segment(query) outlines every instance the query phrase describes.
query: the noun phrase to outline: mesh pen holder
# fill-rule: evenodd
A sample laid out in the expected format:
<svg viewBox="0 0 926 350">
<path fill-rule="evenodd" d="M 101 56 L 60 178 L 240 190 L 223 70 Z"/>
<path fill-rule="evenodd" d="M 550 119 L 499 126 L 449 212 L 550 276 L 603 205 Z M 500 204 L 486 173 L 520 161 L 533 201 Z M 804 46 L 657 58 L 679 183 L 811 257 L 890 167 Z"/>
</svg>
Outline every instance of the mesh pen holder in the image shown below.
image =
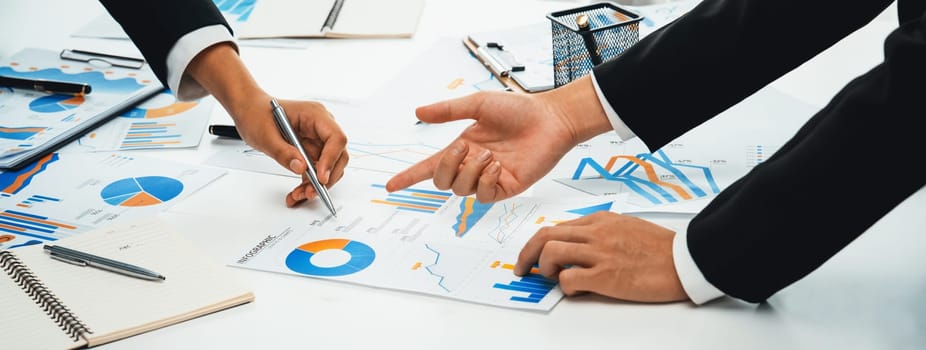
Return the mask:
<svg viewBox="0 0 926 350">
<path fill-rule="evenodd" d="M 556 88 L 588 74 L 594 66 L 616 57 L 639 40 L 639 23 L 644 16 L 610 3 L 599 3 L 551 13 L 546 16 L 552 23 L 552 43 L 554 63 L 554 82 Z"/>
</svg>

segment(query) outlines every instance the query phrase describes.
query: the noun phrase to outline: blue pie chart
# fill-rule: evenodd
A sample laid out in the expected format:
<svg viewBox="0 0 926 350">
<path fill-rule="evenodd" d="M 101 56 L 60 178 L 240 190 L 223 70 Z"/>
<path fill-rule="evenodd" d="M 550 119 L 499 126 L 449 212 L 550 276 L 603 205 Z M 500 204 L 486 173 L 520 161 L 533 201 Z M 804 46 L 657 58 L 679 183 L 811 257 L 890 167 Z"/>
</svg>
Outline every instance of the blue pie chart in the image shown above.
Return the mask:
<svg viewBox="0 0 926 350">
<path fill-rule="evenodd" d="M 113 206 L 136 207 L 155 205 L 166 202 L 178 196 L 183 190 L 183 183 L 178 180 L 169 177 L 159 176 L 147 176 L 143 177 L 131 177 L 112 182 L 101 190 L 100 195 L 105 202 Z"/>
<path fill-rule="evenodd" d="M 348 275 L 361 271 L 373 263 L 375 259 L 375 251 L 369 246 L 363 243 L 347 239 L 328 239 L 303 244 L 292 251 L 287 257 L 285 263 L 288 268 L 293 271 L 299 273 L 312 276 L 319 276 L 332 277 Z M 337 266 L 319 266 L 312 262 L 312 257 L 321 252 L 327 250 L 339 250 L 345 252 L 350 255 L 349 261 Z"/>
</svg>

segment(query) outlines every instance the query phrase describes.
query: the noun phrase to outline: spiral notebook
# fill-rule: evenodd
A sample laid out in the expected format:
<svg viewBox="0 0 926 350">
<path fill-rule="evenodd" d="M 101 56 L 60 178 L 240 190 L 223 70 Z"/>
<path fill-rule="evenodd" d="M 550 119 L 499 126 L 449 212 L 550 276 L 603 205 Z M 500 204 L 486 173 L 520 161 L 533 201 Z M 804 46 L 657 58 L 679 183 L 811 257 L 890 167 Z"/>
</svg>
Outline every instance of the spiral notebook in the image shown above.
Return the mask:
<svg viewBox="0 0 926 350">
<path fill-rule="evenodd" d="M 43 252 L 41 244 L 0 252 L 0 327 L 5 334 L 0 340 L 0 349 L 70 349 L 99 345 L 184 321 L 252 301 L 254 297 L 250 290 L 235 280 L 224 267 L 206 258 L 161 219 L 152 218 L 130 224 L 111 227 L 60 240 L 56 244 L 151 269 L 165 275 L 166 281 L 156 282 L 134 278 L 90 267 L 76 266 L 52 259 Z"/>
</svg>

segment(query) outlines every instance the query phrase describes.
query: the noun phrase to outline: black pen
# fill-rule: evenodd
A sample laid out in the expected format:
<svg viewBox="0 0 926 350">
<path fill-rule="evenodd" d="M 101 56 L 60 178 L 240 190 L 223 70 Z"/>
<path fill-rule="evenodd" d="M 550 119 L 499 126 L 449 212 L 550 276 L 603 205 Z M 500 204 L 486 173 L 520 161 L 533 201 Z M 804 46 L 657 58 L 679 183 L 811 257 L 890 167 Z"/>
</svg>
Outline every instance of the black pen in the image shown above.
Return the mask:
<svg viewBox="0 0 926 350">
<path fill-rule="evenodd" d="M 214 124 L 209 126 L 208 131 L 210 134 L 222 137 L 237 139 L 241 139 L 241 138 L 235 126 L 231 125 L 222 125 Z"/>
<path fill-rule="evenodd" d="M 58 94 L 81 95 L 89 94 L 92 90 L 90 84 L 58 81 L 20 78 L 4 76 L 0 76 L 0 86 L 5 86 L 22 89 L 29 89 L 41 92 Z"/>
<path fill-rule="evenodd" d="M 81 266 L 90 266 L 121 274 L 147 280 L 166 280 L 164 276 L 156 272 L 140 267 L 122 262 L 63 247 L 59 246 L 46 244 L 42 249 L 53 258 L 65 262 Z"/>
</svg>

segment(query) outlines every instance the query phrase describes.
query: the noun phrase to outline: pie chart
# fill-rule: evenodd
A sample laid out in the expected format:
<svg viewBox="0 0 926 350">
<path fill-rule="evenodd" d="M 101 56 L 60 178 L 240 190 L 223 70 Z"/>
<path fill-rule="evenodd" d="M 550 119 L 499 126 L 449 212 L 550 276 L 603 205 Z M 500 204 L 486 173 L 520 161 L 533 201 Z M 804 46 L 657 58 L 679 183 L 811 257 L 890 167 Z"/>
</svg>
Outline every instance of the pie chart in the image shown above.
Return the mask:
<svg viewBox="0 0 926 350">
<path fill-rule="evenodd" d="M 179 195 L 183 189 L 183 183 L 178 180 L 169 177 L 159 176 L 147 176 L 145 177 L 131 177 L 112 182 L 103 188 L 100 195 L 105 202 L 113 206 L 134 207 L 140 207 L 160 204 L 168 201 Z"/>
<path fill-rule="evenodd" d="M 286 265 L 291 271 L 313 276 L 325 276 L 329 277 L 349 275 L 360 271 L 372 264 L 375 259 L 375 252 L 371 247 L 361 242 L 347 239 L 326 239 L 303 244 L 292 251 L 286 258 Z M 349 260 L 333 266 L 323 266 L 313 261 L 313 257 L 332 253 L 349 254 Z"/>
<path fill-rule="evenodd" d="M 55 95 L 43 96 L 32 101 L 29 105 L 30 110 L 40 113 L 53 113 L 65 111 L 76 108 L 84 102 L 84 96 L 61 95 L 57 94 Z"/>
</svg>

